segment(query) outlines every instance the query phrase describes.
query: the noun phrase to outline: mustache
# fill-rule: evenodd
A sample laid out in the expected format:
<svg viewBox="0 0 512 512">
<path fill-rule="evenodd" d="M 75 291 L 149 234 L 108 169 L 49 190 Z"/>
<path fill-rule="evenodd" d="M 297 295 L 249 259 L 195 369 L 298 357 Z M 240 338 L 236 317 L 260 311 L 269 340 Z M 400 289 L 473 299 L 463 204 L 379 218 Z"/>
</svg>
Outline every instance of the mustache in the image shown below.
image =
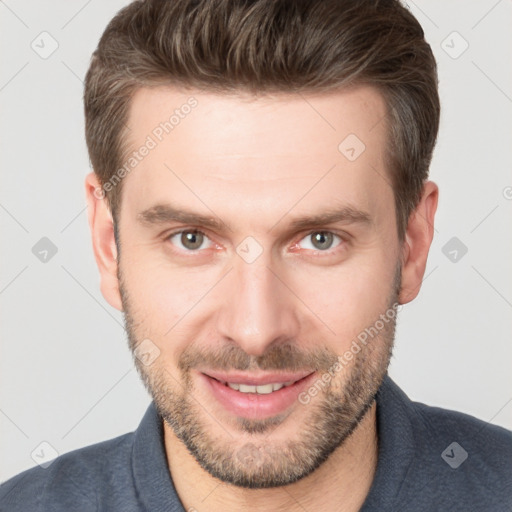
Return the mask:
<svg viewBox="0 0 512 512">
<path fill-rule="evenodd" d="M 294 344 L 286 343 L 271 347 L 266 353 L 259 356 L 253 356 L 246 353 L 237 345 L 230 345 L 213 349 L 201 347 L 201 348 L 191 346 L 182 353 L 178 362 L 178 367 L 184 372 L 197 368 L 205 368 L 222 371 L 235 370 L 245 371 L 250 370 L 285 370 L 289 371 L 306 370 L 315 370 L 326 371 L 334 365 L 338 359 L 338 355 L 325 347 L 315 348 L 314 350 L 305 352 L 301 350 Z"/>
</svg>

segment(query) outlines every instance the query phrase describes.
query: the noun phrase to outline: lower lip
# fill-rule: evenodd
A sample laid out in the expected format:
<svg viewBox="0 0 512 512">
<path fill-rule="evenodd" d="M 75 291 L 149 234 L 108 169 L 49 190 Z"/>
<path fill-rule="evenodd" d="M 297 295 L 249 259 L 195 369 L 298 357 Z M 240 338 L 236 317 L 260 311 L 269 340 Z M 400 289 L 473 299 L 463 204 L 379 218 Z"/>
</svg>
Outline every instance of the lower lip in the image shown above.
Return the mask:
<svg viewBox="0 0 512 512">
<path fill-rule="evenodd" d="M 314 379 L 315 372 L 289 386 L 280 389 L 269 394 L 243 393 L 233 389 L 226 385 L 202 373 L 198 373 L 200 377 L 205 383 L 218 402 L 226 409 L 235 415 L 250 419 L 261 419 L 277 415 L 283 412 L 296 402 L 298 396 L 310 383 Z"/>
</svg>

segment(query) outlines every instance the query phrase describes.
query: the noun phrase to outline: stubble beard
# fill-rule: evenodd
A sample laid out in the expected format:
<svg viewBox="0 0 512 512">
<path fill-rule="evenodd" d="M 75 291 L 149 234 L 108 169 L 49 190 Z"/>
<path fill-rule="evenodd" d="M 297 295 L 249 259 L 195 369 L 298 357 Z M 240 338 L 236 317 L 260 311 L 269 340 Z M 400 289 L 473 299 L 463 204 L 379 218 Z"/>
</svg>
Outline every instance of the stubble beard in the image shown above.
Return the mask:
<svg viewBox="0 0 512 512">
<path fill-rule="evenodd" d="M 339 359 L 333 352 L 317 351 L 304 355 L 293 345 L 276 346 L 271 353 L 256 358 L 248 356 L 239 347 L 231 346 L 220 352 L 184 352 L 177 363 L 182 377 L 179 384 L 165 367 L 157 364 L 146 366 L 134 356 L 134 362 L 144 384 L 153 399 L 159 414 L 201 466 L 216 479 L 241 487 L 256 489 L 289 485 L 311 474 L 339 447 L 343 444 L 360 423 L 374 402 L 375 396 L 387 372 L 393 348 L 397 315 L 384 324 L 384 328 L 357 353 L 349 365 L 344 367 L 307 405 L 300 405 L 302 424 L 294 436 L 287 436 L 284 442 L 272 442 L 272 433 L 279 433 L 280 426 L 291 424 L 284 415 L 263 419 L 236 418 L 232 426 L 242 433 L 244 440 L 239 442 L 219 426 L 220 420 L 214 419 L 201 402 L 193 385 L 190 369 L 200 361 L 211 363 L 206 367 L 228 370 L 232 369 L 295 370 L 312 367 L 324 370 L 318 372 L 319 377 Z M 138 320 L 120 274 L 120 289 L 125 315 L 125 327 L 132 352 L 144 336 L 138 336 L 137 329 L 142 323 Z M 393 293 L 388 301 L 388 308 L 396 308 L 400 286 L 400 267 L 395 276 Z M 251 440 L 246 440 L 249 433 Z"/>
</svg>

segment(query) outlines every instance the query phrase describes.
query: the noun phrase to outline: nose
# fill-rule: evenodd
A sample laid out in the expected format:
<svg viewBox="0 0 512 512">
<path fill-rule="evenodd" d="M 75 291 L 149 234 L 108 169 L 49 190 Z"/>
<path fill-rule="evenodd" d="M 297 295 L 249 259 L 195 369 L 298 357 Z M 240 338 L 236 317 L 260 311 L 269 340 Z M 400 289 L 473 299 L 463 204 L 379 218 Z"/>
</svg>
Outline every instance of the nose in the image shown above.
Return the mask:
<svg viewBox="0 0 512 512">
<path fill-rule="evenodd" d="M 270 257 L 264 252 L 255 261 L 248 263 L 242 258 L 235 255 L 232 271 L 228 275 L 223 287 L 220 311 L 218 311 L 218 328 L 220 336 L 235 343 L 248 354 L 256 357 L 264 354 L 272 345 L 296 339 L 299 332 L 299 319 L 297 315 L 299 310 L 298 299 L 285 284 L 287 280 L 282 268 L 272 264 Z"/>
</svg>

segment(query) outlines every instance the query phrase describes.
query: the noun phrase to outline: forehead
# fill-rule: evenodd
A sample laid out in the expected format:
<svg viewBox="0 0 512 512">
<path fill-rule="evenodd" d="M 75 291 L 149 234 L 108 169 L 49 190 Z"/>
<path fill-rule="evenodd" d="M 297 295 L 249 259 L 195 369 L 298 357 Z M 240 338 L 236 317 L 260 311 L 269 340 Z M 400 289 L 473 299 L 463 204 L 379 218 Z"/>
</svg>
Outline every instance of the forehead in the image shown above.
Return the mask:
<svg viewBox="0 0 512 512">
<path fill-rule="evenodd" d="M 233 94 L 219 94 L 168 87 L 139 88 L 132 97 L 129 113 L 130 141 L 134 143 L 143 136 L 151 135 L 159 143 L 165 143 L 171 133 L 175 150 L 186 139 L 193 135 L 197 143 L 191 157 L 200 156 L 204 151 L 209 156 L 234 156 L 234 150 L 240 150 L 239 156 L 249 156 L 256 148 L 274 155 L 290 152 L 299 156 L 307 151 L 312 153 L 323 138 L 324 147 L 335 148 L 344 135 L 355 134 L 366 143 L 372 144 L 379 135 L 380 130 L 373 131 L 377 124 L 384 128 L 385 103 L 381 93 L 372 86 L 361 86 L 353 88 L 320 94 L 278 94 L 255 96 L 241 93 Z M 282 128 L 287 130 L 276 137 L 276 131 Z M 229 138 L 229 144 L 219 144 L 225 138 Z M 258 135 L 258 140 L 254 140 L 253 135 Z"/>
<path fill-rule="evenodd" d="M 208 214 L 208 204 L 218 208 L 231 207 L 229 214 L 244 216 L 254 210 L 271 212 L 274 216 L 292 207 L 299 211 L 311 205 L 320 206 L 339 205 L 345 196 L 347 204 L 363 209 L 390 198 L 389 181 L 384 163 L 386 144 L 385 102 L 380 93 L 372 87 L 360 87 L 320 95 L 286 94 L 260 96 L 216 94 L 192 90 L 185 91 L 169 87 L 139 89 L 132 98 L 128 120 L 129 132 L 128 143 L 129 151 L 123 162 L 129 171 L 123 183 L 123 206 L 126 202 L 131 209 L 140 211 L 157 204 L 172 202 L 177 206 L 193 205 L 197 211 Z M 131 157 L 132 165 L 126 165 Z"/>
</svg>

